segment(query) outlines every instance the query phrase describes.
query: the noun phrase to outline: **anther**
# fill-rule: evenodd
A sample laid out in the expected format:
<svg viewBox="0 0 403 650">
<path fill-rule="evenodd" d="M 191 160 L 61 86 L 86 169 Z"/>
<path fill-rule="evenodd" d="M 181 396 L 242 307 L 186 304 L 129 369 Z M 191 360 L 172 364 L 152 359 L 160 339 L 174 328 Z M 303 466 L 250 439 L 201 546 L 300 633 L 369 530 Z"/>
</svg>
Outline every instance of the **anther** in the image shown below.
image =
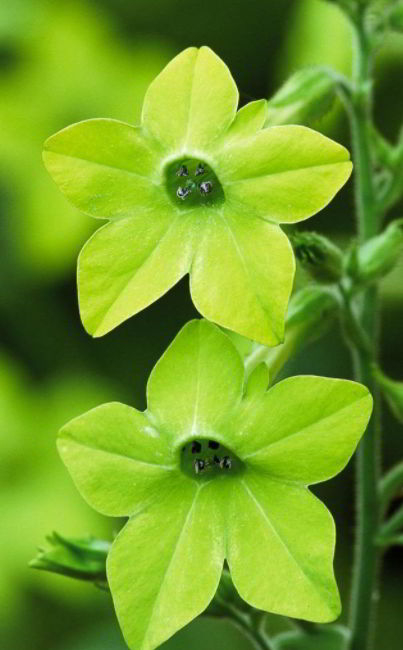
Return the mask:
<svg viewBox="0 0 403 650">
<path fill-rule="evenodd" d="M 201 175 L 205 173 L 205 168 L 203 164 L 199 163 L 196 168 L 195 173 L 196 177 L 197 176 Z"/>
<path fill-rule="evenodd" d="M 188 170 L 186 166 L 187 165 L 181 165 L 176 173 L 177 176 L 188 176 L 189 174 Z"/>
<path fill-rule="evenodd" d="M 221 469 L 231 469 L 232 465 L 232 462 L 229 456 L 224 456 L 220 461 L 220 465 Z"/>
<path fill-rule="evenodd" d="M 218 449 L 220 445 L 219 444 L 218 442 L 211 440 L 209 440 L 208 443 L 208 447 L 212 449 Z"/>
<path fill-rule="evenodd" d="M 195 473 L 198 474 L 203 470 L 205 466 L 205 462 L 201 459 L 197 459 L 194 461 L 194 465 Z"/>
<path fill-rule="evenodd" d="M 187 196 L 191 193 L 191 189 L 182 187 L 179 187 L 176 193 L 177 197 L 183 200 L 185 200 Z"/>
<path fill-rule="evenodd" d="M 191 450 L 192 454 L 199 453 L 201 452 L 202 446 L 198 441 L 193 441 Z"/>
<path fill-rule="evenodd" d="M 200 184 L 199 189 L 201 194 L 204 195 L 208 194 L 212 191 L 213 187 L 212 183 L 209 181 L 205 181 Z"/>
</svg>

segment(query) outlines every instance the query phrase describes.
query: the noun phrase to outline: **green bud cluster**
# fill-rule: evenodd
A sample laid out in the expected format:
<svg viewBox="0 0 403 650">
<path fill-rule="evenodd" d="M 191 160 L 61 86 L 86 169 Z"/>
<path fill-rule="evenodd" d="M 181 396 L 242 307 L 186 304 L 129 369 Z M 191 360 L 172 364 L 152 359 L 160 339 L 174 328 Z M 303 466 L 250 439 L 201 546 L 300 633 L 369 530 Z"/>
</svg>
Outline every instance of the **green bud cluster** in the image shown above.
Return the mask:
<svg viewBox="0 0 403 650">
<path fill-rule="evenodd" d="M 268 102 L 268 114 L 266 126 L 286 124 L 311 124 L 318 120 L 332 109 L 336 96 L 336 82 L 334 76 L 325 68 L 317 66 L 303 69 L 292 75 Z"/>
<path fill-rule="evenodd" d="M 93 582 L 98 586 L 107 588 L 106 569 L 106 559 L 110 546 L 109 542 L 90 537 L 81 539 L 66 538 L 55 532 L 46 538 L 49 548 L 39 550 L 37 557 L 30 562 L 31 567 L 37 569 L 59 574 L 78 579 Z"/>
<path fill-rule="evenodd" d="M 305 287 L 293 295 L 290 301 L 287 316 L 284 343 L 272 348 L 256 345 L 246 354 L 245 366 L 251 365 L 255 368 L 257 359 L 265 363 L 269 370 L 271 382 L 275 378 L 287 361 L 305 347 L 322 336 L 330 326 L 339 308 L 339 303 L 336 293 L 331 287 L 327 287 L 316 284 L 312 284 Z"/>
<path fill-rule="evenodd" d="M 403 218 L 392 222 L 380 235 L 369 240 L 361 246 L 352 250 L 347 260 L 346 271 L 358 285 L 367 285 L 372 283 L 383 277 L 392 270 L 396 263 L 403 248 Z"/>
<path fill-rule="evenodd" d="M 302 265 L 318 282 L 325 283 L 331 283 L 338 282 L 342 276 L 343 268 L 343 256 L 342 252 L 338 247 L 325 237 L 313 232 L 300 232 L 293 235 L 291 239 L 296 257 L 300 261 Z"/>
</svg>

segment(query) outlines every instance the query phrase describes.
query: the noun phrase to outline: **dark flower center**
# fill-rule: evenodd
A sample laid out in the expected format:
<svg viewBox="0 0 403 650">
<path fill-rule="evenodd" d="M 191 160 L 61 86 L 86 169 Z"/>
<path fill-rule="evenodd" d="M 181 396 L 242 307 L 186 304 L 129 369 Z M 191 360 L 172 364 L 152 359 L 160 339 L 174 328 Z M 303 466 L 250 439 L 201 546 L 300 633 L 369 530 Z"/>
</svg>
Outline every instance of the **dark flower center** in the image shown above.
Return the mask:
<svg viewBox="0 0 403 650">
<path fill-rule="evenodd" d="M 190 441 L 182 447 L 181 452 L 180 464 L 183 472 L 193 478 L 203 480 L 221 476 L 233 476 L 238 474 L 244 470 L 244 463 L 230 450 L 219 442 L 209 439 L 195 439 Z"/>
<path fill-rule="evenodd" d="M 224 194 L 223 189 L 215 173 L 210 166 L 200 159 L 186 158 L 173 162 L 168 165 L 165 171 L 166 181 L 166 188 L 171 199 L 176 206 L 188 210 L 197 206 L 208 206 L 220 204 L 224 201 Z"/>
</svg>

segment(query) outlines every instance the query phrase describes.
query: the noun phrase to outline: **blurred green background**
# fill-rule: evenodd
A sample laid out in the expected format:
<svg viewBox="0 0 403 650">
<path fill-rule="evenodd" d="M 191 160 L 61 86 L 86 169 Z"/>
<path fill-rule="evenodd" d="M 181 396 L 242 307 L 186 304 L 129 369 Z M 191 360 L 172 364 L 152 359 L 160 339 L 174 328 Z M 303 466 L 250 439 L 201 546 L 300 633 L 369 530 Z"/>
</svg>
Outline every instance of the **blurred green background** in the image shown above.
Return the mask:
<svg viewBox="0 0 403 650">
<path fill-rule="evenodd" d="M 270 96 L 288 75 L 307 63 L 328 63 L 349 75 L 351 64 L 350 31 L 337 9 L 318 0 L 202 0 L 96 0 L 88 1 L 4 0 L 0 6 L 0 532 L 0 647 L 9 650 L 121 650 L 125 649 L 108 595 L 72 580 L 27 569 L 27 563 L 52 529 L 69 536 L 95 535 L 110 537 L 120 523 L 97 515 L 80 499 L 55 451 L 55 435 L 61 423 L 104 401 L 121 400 L 143 409 L 146 379 L 153 365 L 180 327 L 196 313 L 190 301 L 187 278 L 157 303 L 104 338 L 92 341 L 80 325 L 75 288 L 75 261 L 80 248 L 97 224 L 68 205 L 47 175 L 41 163 L 42 140 L 60 128 L 80 119 L 104 116 L 135 122 L 139 119 L 142 100 L 147 85 L 173 55 L 189 45 L 209 45 L 227 62 L 241 91 L 241 101 Z M 394 36 L 378 53 L 376 76 L 376 120 L 383 133 L 394 139 L 403 119 L 403 37 Z M 336 517 L 338 528 L 336 568 L 346 615 L 351 574 L 354 516 L 352 466 L 338 477 L 317 489 Z M 396 650 L 402 648 L 403 550 L 390 551 L 385 559 L 377 632 L 378 647 Z M 403 287 L 402 264 L 382 283 L 383 309 L 382 355 L 384 367 L 393 377 L 402 377 L 403 339 L 402 335 Z M 284 368 L 285 375 L 306 372 L 343 377 L 351 376 L 349 358 L 336 327 L 322 342 L 307 349 Z M 247 650 L 250 644 L 227 623 L 200 618 L 164 646 L 168 650 L 194 649 Z M 331 205 L 306 225 L 345 243 L 354 231 L 352 182 Z M 384 417 L 384 467 L 403 457 L 403 432 L 387 411 Z M 349 146 L 348 128 L 339 106 L 315 126 Z M 272 629 L 282 629 L 283 621 L 274 615 L 269 622 Z M 403 214 L 399 205 L 394 214 Z"/>
</svg>

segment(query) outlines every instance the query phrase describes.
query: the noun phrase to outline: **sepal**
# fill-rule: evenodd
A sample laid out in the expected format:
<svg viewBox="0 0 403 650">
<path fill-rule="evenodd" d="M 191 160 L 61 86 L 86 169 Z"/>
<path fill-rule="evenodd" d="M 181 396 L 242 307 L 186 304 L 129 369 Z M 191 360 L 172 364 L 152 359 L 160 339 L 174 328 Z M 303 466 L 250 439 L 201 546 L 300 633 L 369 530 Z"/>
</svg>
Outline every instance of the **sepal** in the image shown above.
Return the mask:
<svg viewBox="0 0 403 650">
<path fill-rule="evenodd" d="M 91 537 L 81 538 L 67 538 L 53 531 L 46 539 L 48 543 L 48 548 L 39 550 L 37 556 L 29 563 L 30 567 L 86 581 L 93 582 L 98 586 L 108 589 L 106 575 L 106 560 L 111 544 L 107 541 Z"/>
</svg>

